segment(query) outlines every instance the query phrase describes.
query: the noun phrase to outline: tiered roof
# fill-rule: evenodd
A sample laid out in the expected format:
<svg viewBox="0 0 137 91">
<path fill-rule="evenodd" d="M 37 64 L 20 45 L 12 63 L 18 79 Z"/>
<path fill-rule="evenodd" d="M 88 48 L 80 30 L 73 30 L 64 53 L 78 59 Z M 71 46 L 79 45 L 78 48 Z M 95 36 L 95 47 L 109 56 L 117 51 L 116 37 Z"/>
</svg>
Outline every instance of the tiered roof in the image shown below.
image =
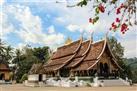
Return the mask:
<svg viewBox="0 0 137 91">
<path fill-rule="evenodd" d="M 92 43 L 92 40 L 88 40 L 83 42 L 81 38 L 80 40 L 76 41 L 58 48 L 56 52 L 53 54 L 51 58 L 48 62 L 48 63 L 44 65 L 41 71 L 42 73 L 53 72 L 58 70 L 62 68 L 68 68 L 72 70 L 70 71 L 72 71 L 89 70 L 94 68 L 95 64 L 98 62 L 106 47 L 106 46 L 108 47 L 107 39 L 99 41 L 99 42 Z M 120 66 L 116 63 L 118 62 L 114 61 L 115 64 L 120 68 Z M 109 48 L 110 53 L 110 55 L 111 53 L 113 58 L 113 54 L 112 53 L 110 49 Z"/>
<path fill-rule="evenodd" d="M 103 41 L 102 41 L 95 43 L 91 44 L 89 51 L 86 56 L 83 60 L 77 67 L 73 68 L 73 71 L 84 70 L 89 70 L 92 66 L 93 68 L 94 64 L 98 61 L 99 54 L 100 55 L 103 50 L 105 43 L 104 39 Z"/>
<path fill-rule="evenodd" d="M 101 53 L 103 49 L 105 44 L 105 40 L 100 41 L 95 43 L 92 43 L 92 40 L 89 40 L 82 42 L 79 40 L 77 41 L 72 43 L 68 45 L 63 46 L 58 48 L 56 52 L 55 52 L 51 58 L 49 63 L 44 66 L 44 70 L 46 70 L 43 72 L 53 71 L 60 70 L 58 69 L 65 68 L 70 68 L 73 70 L 71 71 L 83 70 L 87 70 L 95 64 L 98 59 L 98 58 Z"/>
<path fill-rule="evenodd" d="M 76 55 L 65 67 L 67 68 L 74 67 L 75 66 L 85 58 L 86 54 L 87 53 L 89 49 L 91 44 L 91 40 L 87 40 L 89 41 L 86 41 L 82 43 L 80 48 Z"/>
<path fill-rule="evenodd" d="M 80 47 L 82 42 L 82 40 L 77 40 L 79 41 L 76 41 L 68 45 L 63 46 L 58 48 L 56 53 L 54 53 L 50 60 L 50 62 L 48 64 L 44 65 L 44 72 L 50 71 L 54 71 L 60 69 L 61 68 L 71 60 L 73 59 Z"/>
</svg>

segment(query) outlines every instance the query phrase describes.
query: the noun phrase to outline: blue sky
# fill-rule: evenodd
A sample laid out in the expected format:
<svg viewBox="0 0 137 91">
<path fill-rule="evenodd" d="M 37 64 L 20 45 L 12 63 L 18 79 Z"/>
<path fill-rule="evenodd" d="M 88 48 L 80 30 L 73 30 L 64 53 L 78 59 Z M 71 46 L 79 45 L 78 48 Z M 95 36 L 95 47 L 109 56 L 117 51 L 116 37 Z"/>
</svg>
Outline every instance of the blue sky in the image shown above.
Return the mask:
<svg viewBox="0 0 137 91">
<path fill-rule="evenodd" d="M 69 37 L 75 40 L 79 39 L 82 33 L 85 38 L 89 38 L 92 32 L 94 31 L 94 37 L 93 35 L 94 41 L 95 41 L 99 40 L 104 37 L 105 34 L 108 30 L 111 24 L 115 18 L 115 14 L 113 13 L 109 16 L 106 15 L 108 14 L 104 14 L 100 15 L 100 20 L 97 24 L 93 25 L 89 24 L 88 20 L 89 18 L 90 17 L 94 15 L 92 11 L 91 10 L 91 4 L 93 3 L 90 3 L 86 6 L 82 8 L 80 7 L 69 8 L 65 6 L 76 3 L 78 2 L 68 2 L 65 0 L 59 0 L 60 2 L 61 3 L 56 3 L 55 4 L 56 0 L 44 0 L 40 2 L 41 1 L 35 0 L 21 0 L 23 1 L 17 0 L 10 0 L 4 1 L 6 0 L 1 0 L 1 9 L 0 14 L 1 22 L 0 22 L 2 26 L 1 27 L 0 34 L 1 32 L 1 38 L 6 42 L 12 46 L 16 48 L 20 48 L 28 44 L 32 46 L 33 47 L 45 46 L 49 46 L 53 49 L 55 49 L 59 46 L 63 45 L 65 40 Z M 125 48 L 125 57 L 133 57 L 137 56 L 136 50 L 137 52 L 136 43 L 137 42 L 136 35 L 137 35 L 135 31 L 137 27 L 132 27 L 130 31 L 129 31 L 124 35 L 123 35 L 118 31 L 114 33 L 115 32 L 111 32 L 110 31 L 109 36 L 115 36 L 118 40 Z"/>
</svg>

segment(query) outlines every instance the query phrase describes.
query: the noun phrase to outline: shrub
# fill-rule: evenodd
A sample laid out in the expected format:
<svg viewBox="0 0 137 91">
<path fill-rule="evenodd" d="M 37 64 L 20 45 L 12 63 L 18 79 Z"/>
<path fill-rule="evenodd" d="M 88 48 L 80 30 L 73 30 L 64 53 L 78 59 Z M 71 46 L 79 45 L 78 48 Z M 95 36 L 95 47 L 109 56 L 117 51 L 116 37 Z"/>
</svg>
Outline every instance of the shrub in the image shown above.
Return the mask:
<svg viewBox="0 0 137 91">
<path fill-rule="evenodd" d="M 20 82 L 22 83 L 24 81 L 28 79 L 28 75 L 26 74 L 24 74 L 21 79 Z"/>
</svg>

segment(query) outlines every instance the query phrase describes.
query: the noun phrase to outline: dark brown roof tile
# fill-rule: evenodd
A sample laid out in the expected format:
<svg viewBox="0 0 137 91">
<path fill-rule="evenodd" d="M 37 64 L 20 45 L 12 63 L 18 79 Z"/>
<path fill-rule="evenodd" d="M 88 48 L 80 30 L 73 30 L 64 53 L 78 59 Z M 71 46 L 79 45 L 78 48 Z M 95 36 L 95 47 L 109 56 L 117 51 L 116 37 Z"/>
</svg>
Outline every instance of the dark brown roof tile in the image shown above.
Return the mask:
<svg viewBox="0 0 137 91">
<path fill-rule="evenodd" d="M 102 41 L 92 44 L 90 49 L 89 52 L 84 60 L 90 60 L 97 59 L 97 58 L 101 53 L 103 49 L 105 41 Z"/>
<path fill-rule="evenodd" d="M 79 41 L 76 41 L 68 45 L 63 46 L 58 48 L 56 53 L 54 55 L 53 53 L 52 59 L 54 59 L 65 56 L 70 55 L 75 53 L 77 49 L 80 45 L 81 40 L 77 40 Z"/>
</svg>

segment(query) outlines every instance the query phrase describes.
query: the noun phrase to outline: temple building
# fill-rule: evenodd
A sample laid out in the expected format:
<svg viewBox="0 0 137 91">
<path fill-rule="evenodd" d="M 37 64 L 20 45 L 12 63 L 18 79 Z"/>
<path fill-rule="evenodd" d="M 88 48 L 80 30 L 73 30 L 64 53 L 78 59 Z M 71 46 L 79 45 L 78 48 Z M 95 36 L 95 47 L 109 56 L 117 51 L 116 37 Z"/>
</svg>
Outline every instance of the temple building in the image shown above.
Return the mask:
<svg viewBox="0 0 137 91">
<path fill-rule="evenodd" d="M 0 81 L 9 81 L 10 79 L 10 73 L 11 71 L 7 63 L 6 63 L 1 60 L 0 61 Z"/>
<path fill-rule="evenodd" d="M 82 77 L 93 76 L 96 74 L 99 76 L 108 78 L 107 77 L 111 76 L 115 77 L 118 76 L 120 70 L 122 70 L 122 68 L 118 65 L 117 61 L 112 52 L 109 45 L 107 38 L 104 39 L 97 42 L 93 42 L 92 39 L 91 39 L 84 41 L 83 38 L 79 39 L 79 40 L 65 44 L 64 46 L 58 47 L 56 52 L 54 52 L 48 62 L 42 65 L 40 63 L 37 68 L 35 63 L 29 73 L 30 74 L 39 74 L 39 79 L 43 78 L 42 77 L 41 75 L 43 75 L 47 77 L 73 77 L 78 76 Z"/>
</svg>

